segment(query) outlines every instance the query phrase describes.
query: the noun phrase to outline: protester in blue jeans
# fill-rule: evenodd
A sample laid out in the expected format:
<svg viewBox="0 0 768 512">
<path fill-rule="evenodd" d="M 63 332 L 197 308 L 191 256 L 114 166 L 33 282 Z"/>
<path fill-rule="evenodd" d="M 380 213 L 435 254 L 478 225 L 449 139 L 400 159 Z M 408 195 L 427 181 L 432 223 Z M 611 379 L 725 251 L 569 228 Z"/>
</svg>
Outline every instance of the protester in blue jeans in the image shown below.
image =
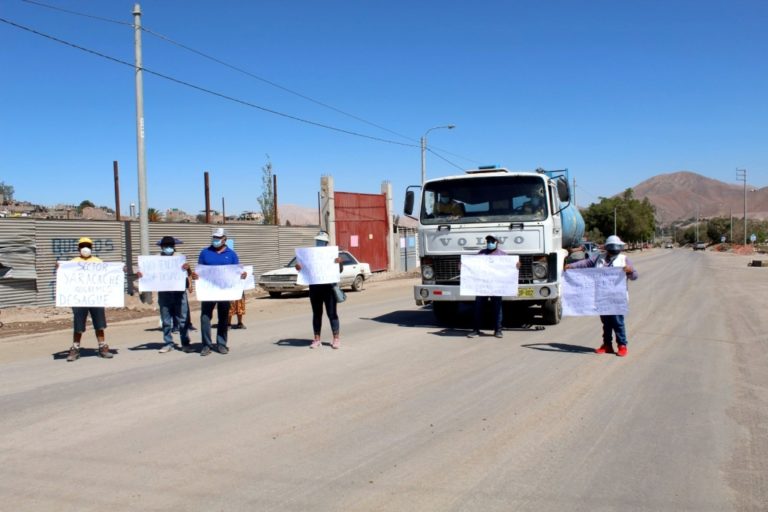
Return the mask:
<svg viewBox="0 0 768 512">
<path fill-rule="evenodd" d="M 200 327 L 203 346 L 200 353 L 201 356 L 208 356 L 214 347 L 211 336 L 211 319 L 214 309 L 216 309 L 218 320 L 216 349 L 221 354 L 229 354 L 229 349 L 227 345 L 228 323 L 228 315 L 231 301 L 201 301 L 201 323 Z M 232 265 L 239 264 L 239 258 L 235 251 L 226 246 L 226 234 L 224 228 L 218 228 L 213 231 L 211 245 L 201 251 L 198 260 L 198 264 L 213 266 L 218 265 Z M 245 279 L 247 275 L 246 271 L 241 273 L 241 279 Z M 192 280 L 198 279 L 198 275 L 193 271 Z"/>
<path fill-rule="evenodd" d="M 498 338 L 502 338 L 502 296 L 476 296 L 474 306 L 474 326 L 473 331 L 467 336 L 471 338 L 480 336 L 480 327 L 482 319 L 483 306 L 490 299 L 493 312 L 493 318 L 495 323 L 494 336 Z M 486 238 L 486 248 L 479 251 L 478 254 L 485 255 L 506 255 L 506 253 L 498 248 L 498 241 L 496 237 L 489 234 Z"/>
<path fill-rule="evenodd" d="M 163 334 L 164 345 L 158 353 L 168 353 L 175 348 L 173 337 L 174 325 L 179 327 L 182 350 L 187 353 L 192 351 L 188 330 L 188 325 L 187 321 L 188 309 L 187 301 L 185 300 L 186 291 L 158 291 L 158 303 L 160 310 L 161 323 Z M 161 256 L 174 256 L 176 252 L 175 244 L 183 242 L 170 236 L 164 236 L 157 244 L 161 249 Z M 181 267 L 189 276 L 191 272 L 189 265 L 185 262 Z M 140 279 L 144 276 L 138 271 L 135 275 Z"/>
<path fill-rule="evenodd" d="M 606 240 L 605 247 L 606 253 L 597 255 L 583 260 L 565 265 L 565 269 L 570 269 L 596 267 L 619 267 L 624 269 L 628 280 L 634 280 L 638 279 L 638 273 L 629 259 L 621 252 L 625 244 L 617 235 L 611 235 Z M 594 351 L 599 354 L 614 353 L 623 358 L 627 355 L 627 339 L 624 315 L 600 315 L 603 328 L 603 344 Z M 619 350 L 614 352 L 612 341 L 614 332 Z"/>
</svg>

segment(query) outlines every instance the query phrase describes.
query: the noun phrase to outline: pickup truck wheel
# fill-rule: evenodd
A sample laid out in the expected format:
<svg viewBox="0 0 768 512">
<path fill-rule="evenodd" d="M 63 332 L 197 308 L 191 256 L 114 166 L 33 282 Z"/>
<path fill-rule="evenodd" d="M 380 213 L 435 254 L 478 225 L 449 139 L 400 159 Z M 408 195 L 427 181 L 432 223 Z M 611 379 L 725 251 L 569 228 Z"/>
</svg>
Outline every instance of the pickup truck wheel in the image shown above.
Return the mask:
<svg viewBox="0 0 768 512">
<path fill-rule="evenodd" d="M 355 278 L 351 286 L 352 290 L 356 292 L 361 291 L 363 287 L 364 279 L 363 275 L 359 273 Z"/>
<path fill-rule="evenodd" d="M 562 303 L 559 297 L 556 299 L 548 300 L 542 305 L 543 319 L 543 323 L 546 325 L 555 325 L 559 323 L 562 317 Z"/>
<path fill-rule="evenodd" d="M 458 311 L 458 304 L 454 302 L 433 302 L 432 305 L 434 316 L 438 323 L 448 325 L 455 321 Z"/>
<path fill-rule="evenodd" d="M 269 296 L 272 298 L 278 298 L 281 296 L 282 292 L 278 291 L 269 291 Z"/>
</svg>

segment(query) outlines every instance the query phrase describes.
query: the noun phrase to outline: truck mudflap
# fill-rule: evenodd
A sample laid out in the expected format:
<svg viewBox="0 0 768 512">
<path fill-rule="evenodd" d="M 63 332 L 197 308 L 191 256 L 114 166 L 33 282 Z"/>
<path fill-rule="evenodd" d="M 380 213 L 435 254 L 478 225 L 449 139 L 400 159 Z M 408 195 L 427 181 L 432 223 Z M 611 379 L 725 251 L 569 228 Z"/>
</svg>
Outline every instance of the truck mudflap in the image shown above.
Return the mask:
<svg viewBox="0 0 768 512">
<path fill-rule="evenodd" d="M 414 285 L 414 298 L 417 305 L 423 305 L 427 303 L 433 302 L 452 301 L 450 302 L 473 301 L 476 296 L 468 295 L 460 295 L 460 286 L 450 285 L 421 285 Z M 560 296 L 560 291 L 559 284 L 555 283 L 546 283 L 540 284 L 522 284 L 518 286 L 518 296 L 503 296 L 504 301 L 540 301 L 556 299 Z"/>
</svg>

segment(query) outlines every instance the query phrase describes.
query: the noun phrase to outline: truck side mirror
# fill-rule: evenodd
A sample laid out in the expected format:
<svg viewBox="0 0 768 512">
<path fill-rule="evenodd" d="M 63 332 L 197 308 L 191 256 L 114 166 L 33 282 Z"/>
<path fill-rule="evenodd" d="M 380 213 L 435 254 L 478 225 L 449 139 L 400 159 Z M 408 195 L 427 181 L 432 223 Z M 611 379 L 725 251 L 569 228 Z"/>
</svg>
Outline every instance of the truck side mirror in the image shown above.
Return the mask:
<svg viewBox="0 0 768 512">
<path fill-rule="evenodd" d="M 570 202 L 570 193 L 568 183 L 564 177 L 560 176 L 557 180 L 556 184 L 559 198 L 561 202 Z"/>
<path fill-rule="evenodd" d="M 407 190 L 406 192 L 404 206 L 404 213 L 409 216 L 411 216 L 413 212 L 414 203 L 415 199 L 415 195 L 413 190 Z"/>
</svg>

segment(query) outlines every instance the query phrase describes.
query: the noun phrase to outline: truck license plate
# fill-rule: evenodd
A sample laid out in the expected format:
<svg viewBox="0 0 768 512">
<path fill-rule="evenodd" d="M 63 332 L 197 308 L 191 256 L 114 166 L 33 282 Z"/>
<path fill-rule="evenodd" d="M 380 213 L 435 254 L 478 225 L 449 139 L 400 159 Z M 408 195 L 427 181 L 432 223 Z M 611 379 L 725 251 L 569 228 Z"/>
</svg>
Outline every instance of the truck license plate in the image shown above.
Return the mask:
<svg viewBox="0 0 768 512">
<path fill-rule="evenodd" d="M 518 296 L 521 297 L 533 297 L 534 293 L 534 289 L 533 288 L 523 287 L 519 287 L 518 290 Z"/>
</svg>

